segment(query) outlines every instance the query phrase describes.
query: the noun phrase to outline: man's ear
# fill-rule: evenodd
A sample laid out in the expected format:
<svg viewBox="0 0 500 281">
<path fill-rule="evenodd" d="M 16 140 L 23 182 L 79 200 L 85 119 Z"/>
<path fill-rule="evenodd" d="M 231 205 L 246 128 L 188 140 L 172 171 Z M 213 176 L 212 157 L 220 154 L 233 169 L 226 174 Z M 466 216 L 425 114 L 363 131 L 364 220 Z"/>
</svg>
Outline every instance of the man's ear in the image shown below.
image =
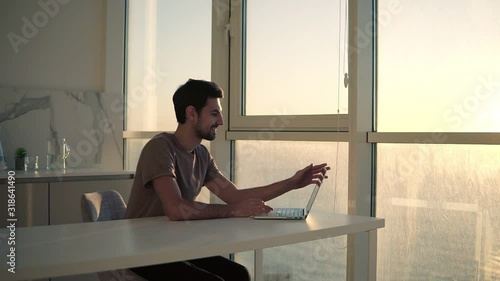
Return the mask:
<svg viewBox="0 0 500 281">
<path fill-rule="evenodd" d="M 192 121 L 196 121 L 198 118 L 198 114 L 194 106 L 187 106 L 186 109 L 186 119 Z"/>
</svg>

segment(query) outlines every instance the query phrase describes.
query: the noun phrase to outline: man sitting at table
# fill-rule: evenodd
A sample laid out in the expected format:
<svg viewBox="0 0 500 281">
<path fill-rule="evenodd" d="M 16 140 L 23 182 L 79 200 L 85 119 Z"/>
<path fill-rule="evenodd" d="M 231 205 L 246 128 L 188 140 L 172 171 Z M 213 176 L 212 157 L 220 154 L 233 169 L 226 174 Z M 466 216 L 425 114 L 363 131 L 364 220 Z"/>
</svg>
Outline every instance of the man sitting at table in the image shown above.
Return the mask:
<svg viewBox="0 0 500 281">
<path fill-rule="evenodd" d="M 214 160 L 205 146 L 200 143 L 203 139 L 211 141 L 215 139 L 217 128 L 223 124 L 220 102 L 224 92 L 217 84 L 207 81 L 190 79 L 174 93 L 173 100 L 178 126 L 173 134 L 164 132 L 155 136 L 144 146 L 139 159 L 125 217 L 129 219 L 134 218 L 158 216 L 166 216 L 171 220 L 191 220 L 236 217 L 246 217 L 261 213 L 267 213 L 273 209 L 264 202 L 288 192 L 323 180 L 323 176 L 328 168 L 326 164 L 310 165 L 298 171 L 291 178 L 264 186 L 245 189 L 239 189 L 220 172 Z M 222 256 L 216 256 L 185 261 L 133 268 L 130 269 L 147 280 L 208 281 L 214 280 L 239 281 L 251 280 L 245 267 Z M 227 204 L 207 204 L 194 201 L 204 185 L 213 193 Z"/>
</svg>

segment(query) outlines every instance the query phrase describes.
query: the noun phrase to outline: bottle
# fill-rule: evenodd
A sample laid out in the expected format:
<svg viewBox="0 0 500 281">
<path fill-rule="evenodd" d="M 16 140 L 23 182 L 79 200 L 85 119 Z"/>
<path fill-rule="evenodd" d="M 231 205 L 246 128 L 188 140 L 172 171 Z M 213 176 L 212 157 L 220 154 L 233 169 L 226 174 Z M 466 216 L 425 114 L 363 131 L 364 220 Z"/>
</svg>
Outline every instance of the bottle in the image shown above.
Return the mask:
<svg viewBox="0 0 500 281">
<path fill-rule="evenodd" d="M 53 161 L 57 160 L 56 159 L 55 157 L 56 153 L 56 148 L 57 140 L 52 138 L 48 138 L 50 139 L 47 139 L 47 153 L 46 166 L 46 170 L 48 171 L 52 169 L 54 165 L 53 166 Z"/>
<path fill-rule="evenodd" d="M 61 148 L 61 154 L 63 170 L 66 170 L 66 160 L 70 153 L 70 149 L 67 143 L 65 138 L 62 139 Z"/>
</svg>

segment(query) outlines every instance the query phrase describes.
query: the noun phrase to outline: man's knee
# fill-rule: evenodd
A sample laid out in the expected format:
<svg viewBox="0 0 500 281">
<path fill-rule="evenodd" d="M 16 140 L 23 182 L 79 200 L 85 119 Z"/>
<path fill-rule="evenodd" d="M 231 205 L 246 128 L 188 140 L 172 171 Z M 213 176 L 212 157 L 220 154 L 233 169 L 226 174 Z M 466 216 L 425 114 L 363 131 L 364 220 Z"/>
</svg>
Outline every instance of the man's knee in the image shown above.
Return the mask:
<svg viewBox="0 0 500 281">
<path fill-rule="evenodd" d="M 235 262 L 234 267 L 235 276 L 238 276 L 238 281 L 250 281 L 251 279 L 248 269 L 244 266 L 238 263 L 236 263 Z"/>
</svg>

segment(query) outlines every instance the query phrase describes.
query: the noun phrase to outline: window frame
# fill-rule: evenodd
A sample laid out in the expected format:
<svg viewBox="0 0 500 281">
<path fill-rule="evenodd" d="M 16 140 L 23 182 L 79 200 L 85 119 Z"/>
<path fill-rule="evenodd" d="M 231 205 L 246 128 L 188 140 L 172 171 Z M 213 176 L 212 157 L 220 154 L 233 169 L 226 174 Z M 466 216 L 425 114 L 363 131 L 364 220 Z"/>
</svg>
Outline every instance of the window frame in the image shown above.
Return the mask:
<svg viewBox="0 0 500 281">
<path fill-rule="evenodd" d="M 349 114 L 296 115 L 268 115 L 248 116 L 243 114 L 245 92 L 245 49 L 241 47 L 245 45 L 246 13 L 246 6 L 247 0 L 231 0 L 231 13 L 229 21 L 230 61 L 230 65 L 231 81 L 229 91 L 231 93 L 229 117 L 230 122 L 229 127 L 229 132 L 258 131 L 270 131 L 277 132 L 281 131 L 328 132 L 347 132 L 349 127 Z"/>
</svg>

